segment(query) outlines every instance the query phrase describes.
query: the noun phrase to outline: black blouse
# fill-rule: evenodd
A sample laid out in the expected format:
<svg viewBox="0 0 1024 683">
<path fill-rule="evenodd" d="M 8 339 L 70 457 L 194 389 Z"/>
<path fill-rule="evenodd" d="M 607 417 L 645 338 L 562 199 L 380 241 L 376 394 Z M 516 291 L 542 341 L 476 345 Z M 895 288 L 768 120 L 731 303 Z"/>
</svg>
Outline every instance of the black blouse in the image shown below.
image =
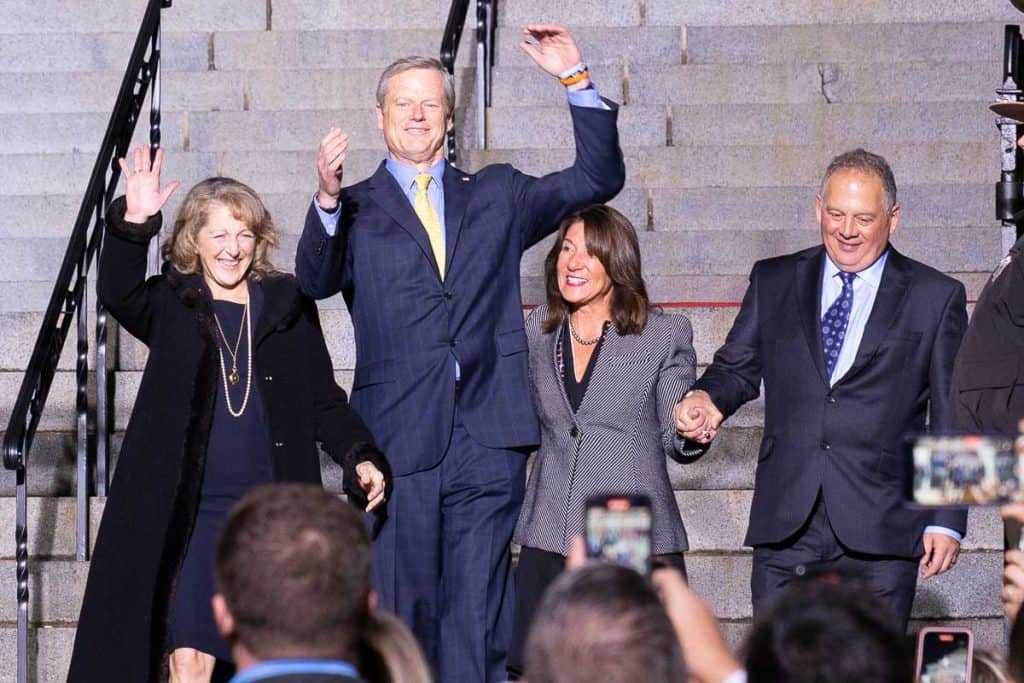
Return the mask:
<svg viewBox="0 0 1024 683">
<path fill-rule="evenodd" d="M 574 413 L 577 412 L 590 382 L 602 346 L 611 322 L 605 322 L 602 328 L 602 333 L 596 344 L 588 365 L 581 380 L 577 381 L 573 359 L 571 335 L 567 321 L 561 326 L 560 363 L 561 373 L 564 386 L 570 405 Z"/>
</svg>

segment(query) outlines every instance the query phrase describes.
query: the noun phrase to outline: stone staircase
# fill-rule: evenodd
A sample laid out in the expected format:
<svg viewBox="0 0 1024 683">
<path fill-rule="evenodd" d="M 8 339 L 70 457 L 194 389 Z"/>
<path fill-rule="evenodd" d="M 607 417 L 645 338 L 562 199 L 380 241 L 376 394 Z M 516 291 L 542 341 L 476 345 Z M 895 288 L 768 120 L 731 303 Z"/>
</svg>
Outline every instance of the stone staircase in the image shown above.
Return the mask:
<svg viewBox="0 0 1024 683">
<path fill-rule="evenodd" d="M 986 106 L 999 82 L 1003 23 L 1024 20 L 1005 0 L 925 0 L 846 2 L 839 0 L 687 0 L 590 0 L 560 6 L 541 0 L 501 2 L 493 106 L 488 113 L 488 150 L 471 148 L 473 112 L 472 30 L 465 34 L 458 71 L 459 165 L 469 170 L 500 160 L 537 174 L 560 169 L 572 161 L 571 138 L 562 88 L 536 70 L 516 46 L 522 25 L 549 20 L 573 26 L 601 93 L 623 103 L 620 128 L 628 169 L 627 187 L 614 202 L 640 229 L 646 277 L 654 298 L 692 317 L 699 364 L 706 364 L 729 328 L 753 261 L 817 243 L 812 201 L 823 167 L 834 154 L 858 144 L 887 155 L 895 169 L 904 214 L 895 242 L 902 251 L 963 279 L 973 299 L 1002 251 L 1002 232 L 993 217 L 992 186 L 998 175 L 997 135 Z M 164 15 L 163 144 L 168 151 L 165 175 L 191 184 L 211 174 L 232 175 L 254 186 L 266 200 L 284 236 L 277 264 L 290 270 L 304 213 L 315 186 L 314 149 L 327 125 L 342 125 L 353 138 L 346 181 L 371 174 L 384 152 L 373 114 L 373 92 L 380 69 L 399 55 L 437 53 L 448 4 L 439 0 L 373 1 L 225 0 L 213 4 L 178 0 Z M 144 0 L 0 1 L 0 267 L 0 429 L 6 424 L 145 4 Z M 87 564 L 74 562 L 73 342 L 68 344 L 29 464 L 30 550 L 35 558 L 31 609 L 35 681 L 59 681 L 65 674 Z M 711 452 L 693 466 L 668 465 L 693 547 L 688 560 L 694 587 L 712 600 L 732 642 L 739 642 L 749 621 L 749 554 L 742 544 L 764 407 L 755 401 L 732 419 Z M 1004 636 L 999 599 L 1002 533 L 994 510 L 973 510 L 965 552 L 955 572 L 920 585 L 914 621 L 967 623 L 980 643 L 999 650 Z M 0 499 L 0 681 L 14 678 L 13 498 Z M 125 334 L 115 344 L 115 454 L 144 365 L 146 350 Z M 354 359 L 350 322 L 339 297 L 321 303 L 323 322 L 339 382 L 349 387 Z M 541 301 L 544 242 L 526 255 L 522 265 L 524 298 L 531 304 Z M 13 477 L 0 473 L 3 495 L 12 495 Z M 102 500 L 92 502 L 94 528 L 102 512 Z M 325 466 L 330 486 L 338 486 L 334 471 Z"/>
</svg>

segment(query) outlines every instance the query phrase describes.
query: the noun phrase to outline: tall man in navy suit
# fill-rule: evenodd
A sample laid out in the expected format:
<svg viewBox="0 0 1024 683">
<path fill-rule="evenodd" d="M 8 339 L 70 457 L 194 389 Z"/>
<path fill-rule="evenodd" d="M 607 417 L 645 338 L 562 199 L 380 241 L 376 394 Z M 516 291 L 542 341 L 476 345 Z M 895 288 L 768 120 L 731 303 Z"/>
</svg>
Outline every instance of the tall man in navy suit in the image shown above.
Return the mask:
<svg viewBox="0 0 1024 683">
<path fill-rule="evenodd" d="M 859 574 L 887 605 L 904 630 L 910 615 L 918 570 L 926 579 L 954 566 L 966 525 L 966 513 L 910 510 L 904 506 L 903 489 L 908 467 L 903 443 L 906 433 L 925 429 L 927 417 L 933 430 L 949 429 L 949 390 L 954 360 L 966 326 L 965 291 L 960 283 L 901 254 L 888 244 L 900 217 L 892 171 L 884 158 L 859 149 L 837 156 L 827 168 L 815 206 L 824 245 L 755 263 L 742 305 L 723 347 L 675 411 L 677 428 L 686 436 L 705 443 L 713 439 L 721 421 L 758 395 L 763 380 L 765 388 L 765 417 L 746 544 L 754 547 L 751 586 L 755 613 L 762 599 L 794 578 L 797 567 L 814 563 Z"/>
<path fill-rule="evenodd" d="M 318 299 L 342 292 L 353 320 L 357 355 L 351 400 L 392 462 L 396 485 L 376 544 L 375 581 L 383 608 L 395 611 L 410 625 L 444 681 L 504 681 L 512 608 L 509 544 L 523 496 L 526 453 L 540 440 L 529 391 L 519 272 L 521 253 L 554 230 L 562 216 L 582 205 L 609 200 L 622 188 L 625 172 L 616 128 L 617 106 L 597 96 L 573 37 L 559 26 L 528 25 L 521 48 L 545 71 L 567 87 L 576 148 L 574 165 L 538 179 L 506 165 L 492 165 L 470 175 L 445 162 L 443 145 L 454 107 L 453 81 L 435 59 L 401 59 L 384 70 L 377 92 L 378 120 L 389 154 L 372 177 L 343 189 L 340 183 L 348 136 L 333 128 L 321 142 L 317 162 L 319 185 L 297 250 L 296 273 L 304 290 Z"/>
</svg>

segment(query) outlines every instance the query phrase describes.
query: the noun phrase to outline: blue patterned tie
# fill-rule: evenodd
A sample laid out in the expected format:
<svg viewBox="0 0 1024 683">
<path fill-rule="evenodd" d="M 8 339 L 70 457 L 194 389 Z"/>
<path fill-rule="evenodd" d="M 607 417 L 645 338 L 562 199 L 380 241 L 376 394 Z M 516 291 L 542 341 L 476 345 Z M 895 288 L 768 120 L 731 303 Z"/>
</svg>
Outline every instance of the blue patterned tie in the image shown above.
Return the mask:
<svg viewBox="0 0 1024 683">
<path fill-rule="evenodd" d="M 843 284 L 841 293 L 826 311 L 822 319 L 822 336 L 824 353 L 830 380 L 835 367 L 842 347 L 853 302 L 853 281 L 856 277 L 855 273 L 838 272 L 839 276 L 842 280 Z"/>
</svg>

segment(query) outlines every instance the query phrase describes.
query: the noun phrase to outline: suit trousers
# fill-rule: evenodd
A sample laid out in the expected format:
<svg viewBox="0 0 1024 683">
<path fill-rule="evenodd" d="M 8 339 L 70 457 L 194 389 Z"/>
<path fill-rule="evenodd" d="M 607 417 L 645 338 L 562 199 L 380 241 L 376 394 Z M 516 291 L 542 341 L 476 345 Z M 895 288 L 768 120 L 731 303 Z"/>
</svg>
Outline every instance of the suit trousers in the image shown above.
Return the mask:
<svg viewBox="0 0 1024 683">
<path fill-rule="evenodd" d="M 917 561 L 910 558 L 870 555 L 856 552 L 846 548 L 836 536 L 832 528 L 824 502 L 820 493 L 808 520 L 797 533 L 782 543 L 754 546 L 751 591 L 755 620 L 766 609 L 770 607 L 772 594 L 809 572 L 835 572 L 844 580 L 860 581 L 877 596 L 884 607 L 892 616 L 897 627 L 906 632 L 914 597 L 919 566 Z"/>
<path fill-rule="evenodd" d="M 476 683 L 506 680 L 506 654 L 511 634 L 513 615 L 513 589 L 510 542 L 524 496 L 526 452 L 486 447 L 473 440 L 461 422 L 457 407 L 453 431 L 445 456 L 435 468 L 394 478 L 394 491 L 388 503 L 388 515 L 375 541 L 374 578 L 382 608 L 395 612 L 411 628 L 437 674 L 437 681 Z"/>
</svg>

